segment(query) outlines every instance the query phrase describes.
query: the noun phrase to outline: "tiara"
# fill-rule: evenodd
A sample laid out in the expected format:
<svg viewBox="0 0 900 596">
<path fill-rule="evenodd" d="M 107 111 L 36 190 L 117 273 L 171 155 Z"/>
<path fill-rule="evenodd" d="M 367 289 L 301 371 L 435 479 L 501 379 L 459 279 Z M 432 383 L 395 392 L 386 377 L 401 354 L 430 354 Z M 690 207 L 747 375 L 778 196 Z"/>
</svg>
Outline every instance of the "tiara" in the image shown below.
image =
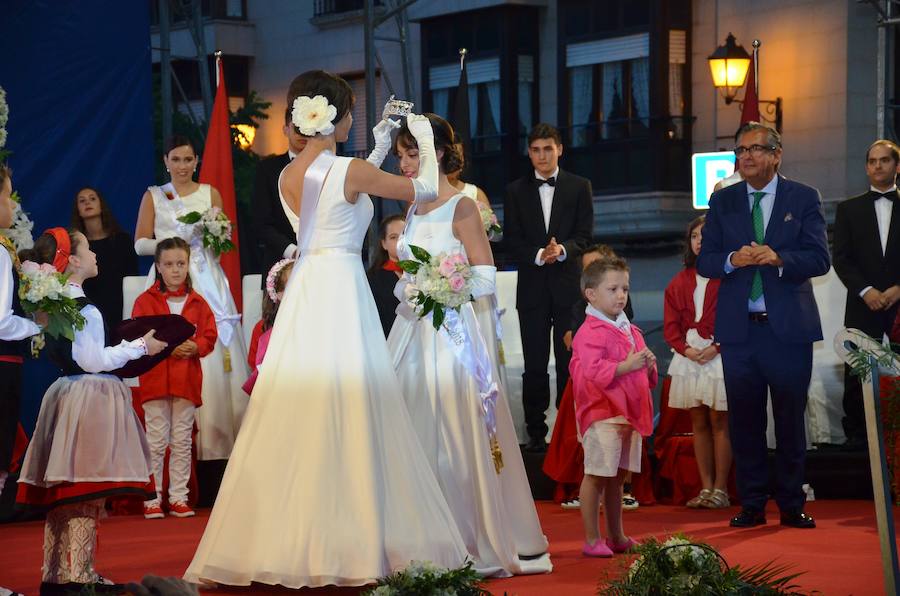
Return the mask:
<svg viewBox="0 0 900 596">
<path fill-rule="evenodd" d="M 276 281 L 282 269 L 288 265 L 294 263 L 295 259 L 287 258 L 279 261 L 274 265 L 272 267 L 267 274 L 265 287 L 267 294 L 274 304 L 279 302 L 275 286 Z"/>
<path fill-rule="evenodd" d="M 411 113 L 414 105 L 414 102 L 397 99 L 392 94 L 386 103 L 382 115 L 382 119 L 386 119 L 390 116 L 406 117 Z"/>
</svg>

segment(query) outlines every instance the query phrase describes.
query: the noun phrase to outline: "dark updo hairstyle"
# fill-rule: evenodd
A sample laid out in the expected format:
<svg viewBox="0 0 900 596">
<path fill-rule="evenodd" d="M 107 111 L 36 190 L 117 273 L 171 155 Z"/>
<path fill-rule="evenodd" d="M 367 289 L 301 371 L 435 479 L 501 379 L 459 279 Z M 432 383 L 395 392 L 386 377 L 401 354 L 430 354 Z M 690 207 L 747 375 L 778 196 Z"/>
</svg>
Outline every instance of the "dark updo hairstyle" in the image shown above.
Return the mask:
<svg viewBox="0 0 900 596">
<path fill-rule="evenodd" d="M 686 244 L 683 259 L 683 263 L 686 268 L 695 267 L 696 265 L 697 255 L 694 254 L 691 245 L 691 236 L 694 230 L 705 223 L 705 215 L 701 215 L 690 222 L 687 228 L 685 239 Z"/>
<path fill-rule="evenodd" d="M 351 87 L 343 78 L 323 70 L 311 70 L 298 75 L 290 84 L 287 96 L 287 108 L 289 115 L 292 111 L 294 102 L 297 97 L 303 96 L 314 97 L 318 95 L 324 96 L 336 109 L 336 115 L 331 124 L 336 124 L 353 108 L 354 98 Z M 295 132 L 301 134 L 295 125 Z"/>
<path fill-rule="evenodd" d="M 189 146 L 196 157 L 197 151 L 192 141 L 185 135 L 176 134 L 166 139 L 164 146 L 164 155 L 167 156 L 175 148 L 183 146 Z"/>
<path fill-rule="evenodd" d="M 158 242 L 155 250 L 154 259 L 155 264 L 159 263 L 164 250 L 178 249 L 184 250 L 190 263 L 191 246 L 183 239 L 178 236 L 164 239 Z M 165 284 L 158 269 L 154 266 L 155 281 L 158 282 L 158 287 L 161 292 L 166 292 Z M 192 289 L 192 283 L 189 271 L 185 280 L 185 287 L 189 293 Z"/>
<path fill-rule="evenodd" d="M 122 229 L 100 191 L 94 187 L 90 186 L 83 186 L 76 192 L 71 219 L 71 227 L 78 230 L 84 234 L 87 234 L 84 221 L 79 212 L 78 205 L 78 195 L 85 190 L 89 190 L 95 193 L 99 199 L 101 223 L 104 234 L 113 235 L 122 232 Z"/>
<path fill-rule="evenodd" d="M 440 160 L 441 171 L 445 174 L 454 172 L 461 169 L 464 164 L 463 157 L 459 149 L 459 145 L 454 142 L 457 138 L 452 127 L 446 120 L 434 113 L 425 113 L 431 124 L 433 130 L 435 151 L 443 151 L 443 155 Z M 410 131 L 405 120 L 395 139 L 395 154 L 398 146 L 408 149 L 418 148 L 415 138 Z"/>
<path fill-rule="evenodd" d="M 53 264 L 57 250 L 57 243 L 55 238 L 51 234 L 43 233 L 35 240 L 32 248 L 20 250 L 18 254 L 20 261 L 31 261 L 38 264 Z M 75 254 L 80 244 L 79 230 L 72 228 L 67 230 L 70 242 L 70 255 Z"/>
<path fill-rule="evenodd" d="M 387 235 L 389 225 L 396 221 L 405 221 L 405 215 L 401 213 L 397 213 L 386 217 L 381 220 L 378 230 L 378 235 L 379 241 L 376 245 L 372 263 L 369 270 L 371 272 L 375 272 L 381 269 L 385 263 L 390 259 L 386 249 L 382 246 L 381 242 L 385 240 Z"/>
</svg>

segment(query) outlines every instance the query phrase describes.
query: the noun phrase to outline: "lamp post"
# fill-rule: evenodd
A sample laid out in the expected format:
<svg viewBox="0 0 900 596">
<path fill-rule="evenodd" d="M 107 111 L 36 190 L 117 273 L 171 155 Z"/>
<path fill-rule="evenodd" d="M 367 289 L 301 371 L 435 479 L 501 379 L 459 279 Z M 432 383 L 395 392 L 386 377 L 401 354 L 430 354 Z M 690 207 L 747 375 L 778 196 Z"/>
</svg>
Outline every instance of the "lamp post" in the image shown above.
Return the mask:
<svg viewBox="0 0 900 596">
<path fill-rule="evenodd" d="M 759 79 L 758 72 L 760 39 L 753 40 L 753 53 L 751 62 L 751 57 L 742 46 L 738 45 L 733 34 L 729 32 L 724 45 L 718 47 L 708 58 L 709 64 L 714 86 L 721 92 L 726 104 L 736 103 L 743 106 L 744 100 L 736 99 L 737 92 L 745 85 L 751 63 L 754 69 L 753 84 L 758 98 Z M 766 120 L 774 126 L 778 132 L 782 131 L 783 122 L 782 105 L 782 97 L 771 100 L 757 99 L 758 104 L 765 107 Z"/>
</svg>

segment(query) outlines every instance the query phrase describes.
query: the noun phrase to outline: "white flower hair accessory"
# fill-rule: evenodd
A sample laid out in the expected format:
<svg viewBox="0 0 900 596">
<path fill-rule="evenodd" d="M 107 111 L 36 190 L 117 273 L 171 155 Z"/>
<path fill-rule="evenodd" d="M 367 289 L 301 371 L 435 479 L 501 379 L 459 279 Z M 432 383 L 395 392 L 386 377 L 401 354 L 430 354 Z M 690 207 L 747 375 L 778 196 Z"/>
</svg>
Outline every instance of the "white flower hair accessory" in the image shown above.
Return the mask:
<svg viewBox="0 0 900 596">
<path fill-rule="evenodd" d="M 291 258 L 287 258 L 279 261 L 271 268 L 267 275 L 265 285 L 267 294 L 273 303 L 278 303 L 279 299 L 277 295 L 276 282 L 282 269 L 286 266 L 294 263 L 295 259 Z"/>
<path fill-rule="evenodd" d="M 312 136 L 319 134 L 327 135 L 333 133 L 335 128 L 332 120 L 337 116 L 337 109 L 323 95 L 317 95 L 311 98 L 307 96 L 300 96 L 295 99 L 292 106 L 292 122 L 304 136 Z"/>
</svg>

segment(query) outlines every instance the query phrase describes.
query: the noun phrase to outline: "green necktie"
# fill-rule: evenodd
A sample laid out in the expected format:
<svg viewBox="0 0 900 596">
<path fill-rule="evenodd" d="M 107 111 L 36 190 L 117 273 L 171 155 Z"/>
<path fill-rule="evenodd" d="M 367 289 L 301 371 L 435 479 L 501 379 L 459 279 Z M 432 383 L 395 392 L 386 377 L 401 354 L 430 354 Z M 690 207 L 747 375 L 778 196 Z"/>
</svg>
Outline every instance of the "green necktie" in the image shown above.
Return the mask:
<svg viewBox="0 0 900 596">
<path fill-rule="evenodd" d="M 750 193 L 754 198 L 751 214 L 756 243 L 760 245 L 764 243 L 765 230 L 763 212 L 760 203 L 766 193 L 761 191 L 758 191 Z M 758 300 L 763 294 L 763 287 L 761 274 L 758 266 L 752 280 L 750 295 L 750 299 L 754 301 Z"/>
</svg>

